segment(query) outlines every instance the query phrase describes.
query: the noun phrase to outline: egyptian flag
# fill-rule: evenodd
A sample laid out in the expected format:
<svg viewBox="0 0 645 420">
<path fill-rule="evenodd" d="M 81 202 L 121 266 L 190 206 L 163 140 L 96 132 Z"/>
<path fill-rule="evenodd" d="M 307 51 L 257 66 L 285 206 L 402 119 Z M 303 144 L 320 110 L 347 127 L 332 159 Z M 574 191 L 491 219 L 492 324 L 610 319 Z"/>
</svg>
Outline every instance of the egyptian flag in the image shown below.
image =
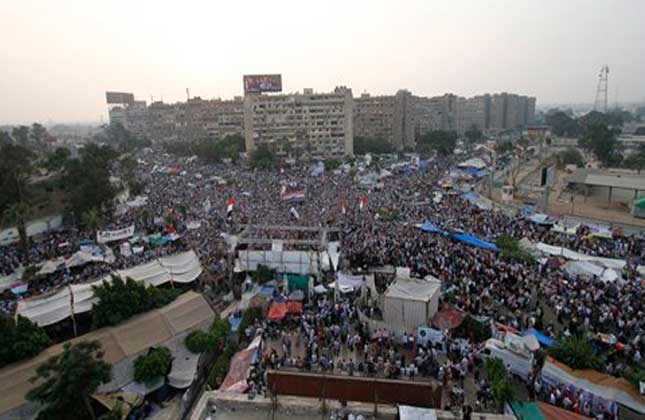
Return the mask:
<svg viewBox="0 0 645 420">
<path fill-rule="evenodd" d="M 290 211 L 291 215 L 294 219 L 299 220 L 300 216 L 296 208 L 295 207 L 291 207 Z"/>
<path fill-rule="evenodd" d="M 362 195 L 359 200 L 359 210 L 364 210 L 367 206 L 367 197 L 364 195 Z"/>
<path fill-rule="evenodd" d="M 341 199 L 340 202 L 340 206 L 341 212 L 344 216 L 346 213 L 346 204 L 344 199 Z"/>
<path fill-rule="evenodd" d="M 233 196 L 230 196 L 228 201 L 227 210 L 227 218 L 230 218 L 232 214 L 233 209 L 235 202 Z"/>
</svg>

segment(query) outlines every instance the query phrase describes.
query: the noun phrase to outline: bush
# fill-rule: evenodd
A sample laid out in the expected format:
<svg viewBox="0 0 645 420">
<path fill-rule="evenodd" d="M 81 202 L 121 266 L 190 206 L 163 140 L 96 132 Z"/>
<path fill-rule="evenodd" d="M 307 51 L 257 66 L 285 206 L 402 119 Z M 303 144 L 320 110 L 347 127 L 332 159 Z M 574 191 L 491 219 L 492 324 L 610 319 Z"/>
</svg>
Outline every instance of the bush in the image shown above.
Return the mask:
<svg viewBox="0 0 645 420">
<path fill-rule="evenodd" d="M 503 259 L 514 261 L 520 261 L 528 263 L 533 263 L 535 260 L 533 256 L 527 251 L 521 247 L 518 240 L 508 235 L 503 234 L 494 242 L 500 250 L 500 253 Z"/>
<path fill-rule="evenodd" d="M 257 149 L 252 152 L 250 158 L 250 166 L 254 169 L 269 169 L 273 168 L 275 160 L 275 156 L 269 149 L 266 145 L 260 145 Z"/>
<path fill-rule="evenodd" d="M 253 280 L 259 284 L 263 284 L 274 279 L 276 272 L 268 267 L 264 265 L 258 265 L 256 270 L 251 273 Z"/>
<path fill-rule="evenodd" d="M 568 148 L 558 154 L 558 161 L 563 165 L 568 165 L 573 164 L 579 167 L 584 167 L 584 160 L 582 155 L 577 149 L 573 148 Z"/>
<path fill-rule="evenodd" d="M 16 319 L 9 317 L 0 317 L 0 367 L 25 359 L 33 357 L 37 355 L 52 343 L 46 332 L 28 319 L 18 315 Z"/>
<path fill-rule="evenodd" d="M 134 378 L 136 382 L 147 384 L 153 384 L 160 379 L 166 376 L 170 371 L 172 364 L 172 355 L 169 349 L 165 347 L 159 347 L 150 351 L 148 354 L 140 356 L 134 361 Z"/>
<path fill-rule="evenodd" d="M 186 337 L 184 342 L 189 351 L 193 353 L 202 353 L 207 351 L 209 342 L 209 334 L 201 330 L 197 330 L 192 332 Z"/>
<path fill-rule="evenodd" d="M 217 389 L 226 376 L 230 366 L 230 362 L 237 350 L 236 346 L 230 343 L 218 357 L 209 375 L 208 380 L 209 387 L 212 389 Z"/>
</svg>

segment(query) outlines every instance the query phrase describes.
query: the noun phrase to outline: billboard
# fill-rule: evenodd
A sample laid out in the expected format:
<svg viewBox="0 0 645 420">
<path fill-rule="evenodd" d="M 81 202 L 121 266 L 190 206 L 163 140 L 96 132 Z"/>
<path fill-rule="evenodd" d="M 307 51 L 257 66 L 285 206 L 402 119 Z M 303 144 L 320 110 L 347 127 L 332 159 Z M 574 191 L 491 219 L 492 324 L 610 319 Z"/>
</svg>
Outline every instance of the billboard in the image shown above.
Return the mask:
<svg viewBox="0 0 645 420">
<path fill-rule="evenodd" d="M 278 92 L 282 92 L 282 85 L 281 74 L 270 74 L 266 75 L 243 75 L 244 91 L 246 93 Z"/>
<path fill-rule="evenodd" d="M 107 104 L 132 104 L 134 101 L 134 96 L 132 93 L 120 92 L 106 92 L 106 98 Z"/>
</svg>

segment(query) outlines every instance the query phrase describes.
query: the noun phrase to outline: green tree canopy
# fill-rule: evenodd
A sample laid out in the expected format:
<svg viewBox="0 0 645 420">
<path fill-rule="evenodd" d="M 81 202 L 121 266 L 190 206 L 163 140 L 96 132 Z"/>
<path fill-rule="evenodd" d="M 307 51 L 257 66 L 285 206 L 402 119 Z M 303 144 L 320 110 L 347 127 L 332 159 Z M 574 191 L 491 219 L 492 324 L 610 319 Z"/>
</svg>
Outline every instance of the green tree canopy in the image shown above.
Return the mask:
<svg viewBox="0 0 645 420">
<path fill-rule="evenodd" d="M 134 378 L 137 382 L 150 385 L 165 377 L 171 370 L 173 358 L 172 359 L 172 354 L 168 348 L 162 346 L 151 350 L 148 354 L 137 357 L 134 362 Z"/>
<path fill-rule="evenodd" d="M 119 122 L 113 122 L 108 125 L 104 126 L 102 131 L 95 136 L 94 140 L 98 143 L 105 143 L 109 145 L 122 153 L 139 149 L 144 147 L 148 147 L 152 144 L 148 139 L 140 138 L 126 128 Z"/>
<path fill-rule="evenodd" d="M 547 113 L 545 117 L 546 124 L 551 126 L 554 135 L 564 137 L 576 137 L 580 134 L 582 130 L 579 122 L 564 112 L 557 110 L 552 110 Z"/>
<path fill-rule="evenodd" d="M 587 150 L 591 151 L 595 156 L 604 166 L 608 166 L 617 164 L 621 161 L 622 157 L 620 153 L 620 146 L 617 139 L 618 130 L 610 128 L 605 124 L 594 124 L 589 126 L 580 141 L 580 145 Z"/>
<path fill-rule="evenodd" d="M 382 138 L 371 138 L 367 137 L 355 136 L 354 139 L 354 144 L 353 146 L 354 154 L 359 155 L 363 155 L 368 153 L 379 154 L 391 153 L 394 152 L 393 146 L 386 140 Z"/>
<path fill-rule="evenodd" d="M 20 125 L 22 126 L 14 127 L 12 131 L 12 135 L 14 139 L 18 144 L 22 146 L 26 146 L 29 141 L 29 128 L 28 126 Z"/>
<path fill-rule="evenodd" d="M 62 147 L 57 147 L 54 151 L 48 154 L 46 159 L 45 166 L 49 171 L 57 171 L 63 169 L 70 157 L 70 152 L 68 148 Z"/>
<path fill-rule="evenodd" d="M 0 213 L 13 204 L 26 201 L 29 196 L 29 188 L 28 179 L 33 170 L 32 161 L 35 156 L 29 149 L 19 145 L 8 144 L 3 146 L 0 155 Z"/>
<path fill-rule="evenodd" d="M 25 359 L 30 358 L 35 356 L 50 345 L 51 341 L 46 332 L 28 319 L 18 315 L 16 320 L 12 317 L 0 317 L 0 367 Z"/>
<path fill-rule="evenodd" d="M 603 364 L 602 358 L 596 354 L 592 342 L 582 335 L 574 335 L 560 339 L 555 346 L 550 349 L 551 356 L 570 367 L 574 369 L 601 369 Z"/>
<path fill-rule="evenodd" d="M 275 161 L 275 156 L 273 152 L 265 145 L 260 145 L 257 149 L 252 152 L 250 158 L 250 164 L 252 168 L 257 169 L 269 169 L 273 168 Z"/>
<path fill-rule="evenodd" d="M 33 123 L 30 130 L 29 135 L 30 139 L 37 145 L 43 145 L 46 139 L 47 139 L 48 135 L 46 128 L 42 125 L 38 123 Z"/>
<path fill-rule="evenodd" d="M 479 141 L 483 138 L 483 133 L 479 127 L 477 125 L 473 124 L 464 134 L 470 143 L 475 143 Z"/>
<path fill-rule="evenodd" d="M 582 155 L 578 149 L 574 148 L 568 148 L 558 154 L 558 161 L 563 165 L 575 165 L 578 167 L 584 167 L 584 159 Z"/>
<path fill-rule="evenodd" d="M 520 261 L 530 263 L 534 261 L 533 256 L 523 248 L 520 245 L 519 241 L 515 238 L 511 236 L 506 234 L 502 234 L 494 243 L 499 247 L 502 258 L 513 261 Z"/>
<path fill-rule="evenodd" d="M 27 393 L 26 399 L 42 404 L 42 408 L 38 415 L 38 420 L 83 420 L 89 418 L 95 419 L 90 400 L 90 396 L 97 390 L 99 386 L 111 380 L 111 366 L 103 360 L 104 354 L 98 341 L 83 342 L 73 345 L 66 343 L 62 354 L 51 358 L 37 368 L 35 377 L 30 380 L 38 385 Z"/>
<path fill-rule="evenodd" d="M 93 308 L 93 323 L 95 328 L 100 328 L 106 326 L 116 325 L 128 319 L 137 314 L 167 305 L 179 295 L 180 291 L 175 289 L 166 289 L 147 286 L 128 277 L 125 282 L 119 276 L 112 276 L 112 282 L 103 281 L 102 285 L 93 287 L 95 296 L 99 299 Z"/>
<path fill-rule="evenodd" d="M 418 139 L 417 140 L 417 150 L 423 154 L 429 154 L 434 151 L 441 155 L 447 155 L 452 154 L 456 146 L 457 139 L 457 135 L 454 131 L 434 130 L 425 134 Z"/>
<path fill-rule="evenodd" d="M 484 372 L 490 383 L 495 401 L 499 404 L 500 410 L 503 405 L 506 402 L 512 401 L 515 396 L 515 390 L 507 377 L 507 371 L 502 360 L 497 358 L 486 359 L 484 366 Z"/>
<path fill-rule="evenodd" d="M 226 319 L 215 320 L 208 332 L 206 332 L 199 330 L 194 331 L 186 337 L 185 342 L 186 347 L 193 353 L 211 352 L 224 347 L 226 340 L 226 338 L 230 331 L 230 322 Z"/>
</svg>

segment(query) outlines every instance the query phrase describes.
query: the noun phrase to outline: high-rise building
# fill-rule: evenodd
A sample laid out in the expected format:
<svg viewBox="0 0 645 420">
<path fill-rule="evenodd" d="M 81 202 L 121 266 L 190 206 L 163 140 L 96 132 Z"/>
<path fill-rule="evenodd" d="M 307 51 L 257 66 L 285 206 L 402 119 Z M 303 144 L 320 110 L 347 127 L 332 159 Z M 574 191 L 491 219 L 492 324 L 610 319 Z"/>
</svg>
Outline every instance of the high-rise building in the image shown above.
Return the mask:
<svg viewBox="0 0 645 420">
<path fill-rule="evenodd" d="M 462 134 L 474 127 L 478 128 L 482 132 L 486 130 L 489 124 L 490 110 L 490 95 L 481 95 L 470 98 L 458 98 L 457 103 L 457 132 Z"/>
<path fill-rule="evenodd" d="M 344 87 L 337 87 L 332 93 L 315 93 L 310 89 L 305 89 L 303 93 L 272 95 L 249 94 L 244 97 L 244 134 L 247 151 L 251 152 L 264 144 L 279 156 L 292 156 L 297 158 L 305 156 L 312 158 L 340 158 L 353 155 L 353 99 L 351 89 Z"/>
<path fill-rule="evenodd" d="M 401 90 L 394 95 L 374 96 L 363 94 L 354 100 L 354 112 L 353 116 L 354 126 L 354 136 L 385 140 L 398 150 L 414 146 L 414 131 L 412 109 L 412 96 L 409 91 Z"/>
</svg>

